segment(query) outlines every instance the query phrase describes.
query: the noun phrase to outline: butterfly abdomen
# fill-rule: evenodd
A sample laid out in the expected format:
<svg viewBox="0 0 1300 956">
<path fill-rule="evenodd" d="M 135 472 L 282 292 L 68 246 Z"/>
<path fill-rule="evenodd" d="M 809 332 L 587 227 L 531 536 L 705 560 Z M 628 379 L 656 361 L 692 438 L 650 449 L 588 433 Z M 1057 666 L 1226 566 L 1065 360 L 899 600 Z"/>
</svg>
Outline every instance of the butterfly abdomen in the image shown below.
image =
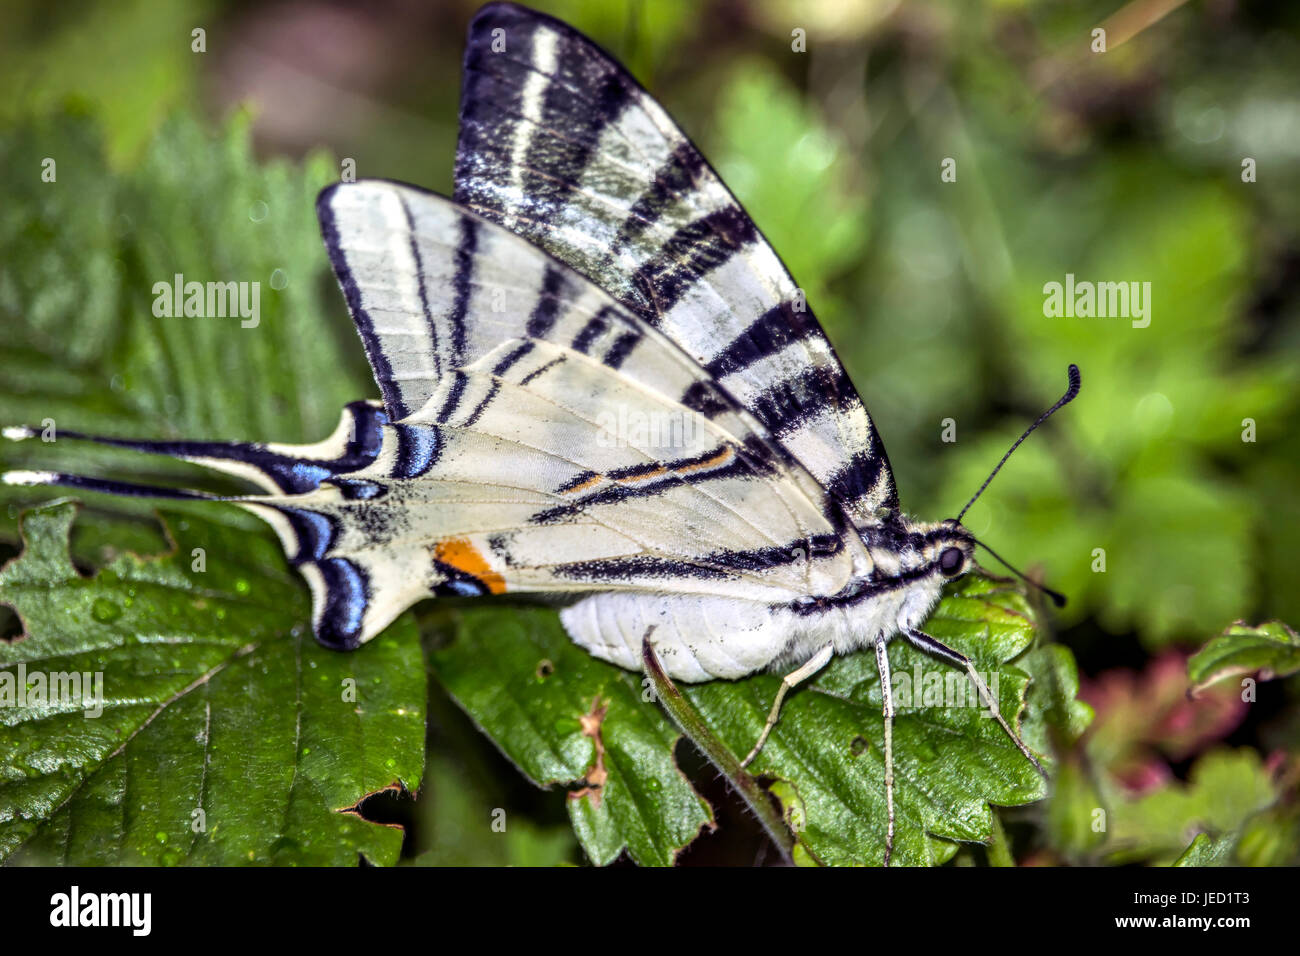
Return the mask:
<svg viewBox="0 0 1300 956">
<path fill-rule="evenodd" d="M 653 625 L 651 638 L 666 672 L 677 681 L 698 682 L 719 678 L 735 679 L 768 669 L 798 664 L 829 643 L 840 653 L 851 652 L 876 637 L 876 632 L 862 625 L 861 610 L 827 604 L 801 613 L 786 605 L 769 605 L 758 602 L 699 595 L 605 592 L 581 599 L 561 612 L 561 620 L 571 638 L 594 656 L 631 670 L 641 669 L 642 639 Z"/>
</svg>

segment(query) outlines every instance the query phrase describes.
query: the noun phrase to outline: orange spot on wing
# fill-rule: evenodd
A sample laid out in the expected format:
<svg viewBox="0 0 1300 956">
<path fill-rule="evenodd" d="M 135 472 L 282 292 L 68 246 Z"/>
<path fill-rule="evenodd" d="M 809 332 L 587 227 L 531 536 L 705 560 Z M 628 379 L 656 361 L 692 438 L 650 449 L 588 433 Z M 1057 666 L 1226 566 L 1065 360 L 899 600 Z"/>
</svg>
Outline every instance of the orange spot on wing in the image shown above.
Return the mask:
<svg viewBox="0 0 1300 956">
<path fill-rule="evenodd" d="M 505 593 L 506 589 L 503 577 L 491 567 L 485 558 L 468 539 L 458 538 L 437 542 L 434 551 L 436 560 L 472 576 L 483 582 L 491 594 Z"/>
<path fill-rule="evenodd" d="M 683 466 L 676 469 L 677 473 L 688 473 L 715 467 L 724 463 L 732 456 L 732 450 L 730 447 L 724 447 L 717 454 L 712 457 L 696 463 Z"/>
<path fill-rule="evenodd" d="M 672 469 L 671 473 L 684 474 L 714 468 L 727 462 L 734 455 L 734 448 L 727 446 L 722 448 L 713 456 L 704 460 Z M 670 473 L 669 469 L 662 464 L 638 473 L 614 479 L 618 484 L 629 485 L 639 483 L 658 478 Z M 607 476 L 596 474 L 587 480 L 564 490 L 566 494 L 579 494 L 593 487 L 602 481 Z"/>
<path fill-rule="evenodd" d="M 581 492 L 599 483 L 604 476 L 597 474 L 583 482 L 570 488 L 565 489 L 565 493 L 572 494 Z"/>
<path fill-rule="evenodd" d="M 646 472 L 618 479 L 619 483 L 624 484 L 631 484 L 648 480 L 659 476 L 666 473 L 667 470 L 662 465 Z"/>
</svg>

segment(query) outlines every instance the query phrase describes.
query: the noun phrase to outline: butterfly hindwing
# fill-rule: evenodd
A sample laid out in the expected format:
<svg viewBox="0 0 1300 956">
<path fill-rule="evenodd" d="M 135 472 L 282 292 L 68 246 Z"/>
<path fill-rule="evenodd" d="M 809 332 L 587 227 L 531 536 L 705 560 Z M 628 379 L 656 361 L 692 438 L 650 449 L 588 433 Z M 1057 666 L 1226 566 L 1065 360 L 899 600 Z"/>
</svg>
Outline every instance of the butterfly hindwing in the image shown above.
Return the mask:
<svg viewBox="0 0 1300 956">
<path fill-rule="evenodd" d="M 455 193 L 457 201 L 539 245 L 605 289 L 625 307 L 674 341 L 754 416 L 801 463 L 859 525 L 875 524 L 898 507 L 886 453 L 865 409 L 819 325 L 781 261 L 710 166 L 662 108 L 617 62 L 563 22 L 510 4 L 490 4 L 471 23 L 465 59 Z"/>
</svg>

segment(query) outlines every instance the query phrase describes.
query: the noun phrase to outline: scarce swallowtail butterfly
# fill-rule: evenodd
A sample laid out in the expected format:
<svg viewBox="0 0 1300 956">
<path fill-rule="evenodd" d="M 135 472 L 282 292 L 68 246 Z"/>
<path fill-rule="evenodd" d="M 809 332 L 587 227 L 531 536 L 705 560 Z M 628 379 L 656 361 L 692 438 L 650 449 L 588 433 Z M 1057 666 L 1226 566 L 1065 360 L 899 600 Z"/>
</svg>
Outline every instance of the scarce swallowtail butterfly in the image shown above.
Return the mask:
<svg viewBox="0 0 1300 956">
<path fill-rule="evenodd" d="M 453 198 L 388 181 L 341 183 L 326 189 L 316 202 L 324 242 L 383 399 L 347 405 L 335 434 L 313 445 L 82 438 L 199 463 L 259 485 L 262 493 L 231 498 L 53 472 L 9 472 L 9 483 L 58 485 L 117 494 L 230 501 L 269 521 L 312 591 L 314 635 L 329 648 L 350 650 L 372 639 L 410 605 L 429 596 L 552 595 L 566 600 L 560 620 L 576 644 L 623 668 L 641 669 L 643 636 L 653 627 L 653 646 L 668 676 L 686 682 L 740 678 L 768 668 L 790 670 L 748 762 L 766 739 L 786 692 L 840 654 L 873 647 L 884 692 L 888 864 L 894 833 L 889 642 L 895 635 L 966 671 L 987 704 L 990 694 L 968 659 L 920 630 L 945 584 L 972 568 L 976 540 L 957 518 L 929 524 L 903 514 L 884 447 L 862 402 L 791 276 L 738 202 L 661 106 L 609 55 L 564 23 L 518 6 L 499 3 L 481 9 L 468 31 Z M 1032 428 L 1076 395 L 1079 371 L 1071 365 L 1069 391 Z M 1041 772 L 1038 760 L 999 714 L 1003 728 Z M 661 427 L 619 428 L 633 419 Z M 35 433 L 11 427 L 11 439 Z"/>
</svg>

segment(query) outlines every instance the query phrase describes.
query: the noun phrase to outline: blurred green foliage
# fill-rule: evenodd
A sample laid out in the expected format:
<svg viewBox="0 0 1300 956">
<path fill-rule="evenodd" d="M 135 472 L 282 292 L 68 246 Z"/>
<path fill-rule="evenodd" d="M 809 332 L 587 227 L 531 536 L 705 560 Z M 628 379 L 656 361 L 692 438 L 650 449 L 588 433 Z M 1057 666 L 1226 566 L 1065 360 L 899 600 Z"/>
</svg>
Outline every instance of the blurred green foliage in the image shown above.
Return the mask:
<svg viewBox="0 0 1300 956">
<path fill-rule="evenodd" d="M 1083 395 L 1019 451 L 966 520 L 1012 561 L 1031 565 L 1072 599 L 1056 621 L 1087 672 L 1136 663 L 1168 644 L 1198 646 L 1235 619 L 1300 621 L 1293 546 L 1300 529 L 1300 238 L 1300 104 L 1293 78 L 1300 47 L 1300 7 L 1188 3 L 1103 55 L 1088 51 L 1089 31 L 1115 11 L 1115 3 L 832 2 L 626 3 L 568 0 L 537 5 L 574 23 L 625 61 L 698 141 L 802 283 L 882 432 L 907 510 L 934 519 L 955 514 L 1023 426 L 1062 391 L 1068 361 L 1083 368 Z M 325 435 L 343 401 L 374 392 L 337 295 L 329 284 L 311 210 L 314 190 L 338 174 L 331 155 L 356 159 L 358 171 L 449 191 L 463 30 L 475 4 L 376 4 L 363 13 L 320 4 L 19 3 L 9 3 L 0 49 L 0 158 L 7 173 L 0 213 L 1 420 L 35 423 L 48 416 L 86 430 L 131 435 L 310 440 Z M 1105 755 L 1078 750 L 1040 824 L 1063 858 L 1084 858 L 1100 844 L 1067 804 L 1137 808 L 1117 832 L 1161 834 L 1133 858 L 1172 861 L 1191 843 L 1198 813 L 1231 830 L 1239 856 L 1266 862 L 1295 852 L 1294 773 L 1269 776 L 1248 748 L 1297 760 L 1300 708 L 1295 678 L 1268 686 L 1269 704 L 1252 711 L 1234 756 L 1185 754 L 1156 796 L 1111 791 Z M 291 262 L 288 286 L 265 297 L 262 335 L 151 322 L 149 287 L 176 272 L 261 280 Z M 1152 323 L 1044 316 L 1043 286 L 1070 273 L 1082 280 L 1151 282 Z M 126 547 L 163 548 L 145 507 L 113 509 L 77 522 L 72 553 L 88 564 Z M 1216 804 L 1208 795 L 1223 766 L 1238 766 L 1247 791 Z M 15 549 L 17 504 L 39 497 L 5 492 L 0 536 Z M 124 466 L 121 455 L 72 451 L 66 467 Z M 531 853 L 562 857 L 543 813 Z M 41 449 L 5 448 L 4 466 L 23 466 Z M 502 853 L 501 849 L 441 846 L 452 859 Z M 43 157 L 58 156 L 58 188 L 39 180 Z M 1244 823 L 1267 791 L 1284 803 Z M 206 53 L 191 52 L 192 29 L 206 29 Z M 807 53 L 791 51 L 794 28 L 807 30 Z M 1257 182 L 1241 181 L 1244 157 L 1256 160 Z M 208 135 L 234 112 L 234 136 Z M 956 182 L 940 180 L 943 159 L 955 159 Z M 941 440 L 944 420 L 955 421 L 957 442 Z M 189 355 L 206 356 L 203 369 L 176 365 Z M 183 473 L 150 462 L 151 478 Z M 455 769 L 433 764 L 430 786 Z M 255 222 L 247 213 L 260 201 L 270 214 Z"/>
</svg>

